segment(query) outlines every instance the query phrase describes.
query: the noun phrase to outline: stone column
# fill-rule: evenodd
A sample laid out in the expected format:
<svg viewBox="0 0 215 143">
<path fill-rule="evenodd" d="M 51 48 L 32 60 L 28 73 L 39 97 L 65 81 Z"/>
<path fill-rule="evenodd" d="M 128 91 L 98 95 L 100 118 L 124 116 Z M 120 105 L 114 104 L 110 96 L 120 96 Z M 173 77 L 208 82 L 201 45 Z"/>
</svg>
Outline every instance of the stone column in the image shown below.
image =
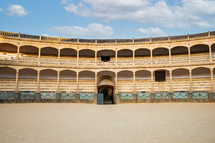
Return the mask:
<svg viewBox="0 0 215 143">
<path fill-rule="evenodd" d="M 95 65 L 97 65 L 97 51 L 95 51 Z"/>
<path fill-rule="evenodd" d="M 117 71 L 115 74 L 115 96 L 116 96 L 115 100 L 115 104 L 118 103 L 116 104 L 120 103 L 120 98 L 118 94 L 118 80 Z M 117 101 L 116 102 L 116 100 L 117 100 Z"/>
<path fill-rule="evenodd" d="M 77 67 L 79 64 L 79 50 L 77 50 Z"/>
<path fill-rule="evenodd" d="M 60 49 L 58 49 L 58 64 L 60 64 Z"/>
<path fill-rule="evenodd" d="M 17 49 L 17 62 L 19 61 L 19 57 L 20 53 L 19 55 L 20 51 L 20 46 L 18 46 Z"/>
<path fill-rule="evenodd" d="M 118 63 L 118 58 L 117 60 L 118 56 L 118 53 L 116 49 L 115 54 L 115 65 L 119 64 Z"/>
<path fill-rule="evenodd" d="M 57 89 L 56 98 L 57 102 L 59 102 L 61 98 L 60 97 L 60 71 L 57 71 Z"/>
<path fill-rule="evenodd" d="M 173 97 L 173 90 L 172 77 L 172 71 L 168 71 L 170 72 L 170 90 L 169 97 L 169 101 L 172 101 Z"/>
<path fill-rule="evenodd" d="M 190 46 L 188 47 L 188 51 L 189 63 L 191 62 L 191 57 Z"/>
<path fill-rule="evenodd" d="M 95 72 L 95 90 L 94 103 L 97 104 L 97 97 L 98 93 L 97 84 L 97 72 Z"/>
<path fill-rule="evenodd" d="M 153 63 L 153 50 L 150 50 L 151 63 L 152 66 Z"/>
<path fill-rule="evenodd" d="M 209 60 L 212 61 L 212 48 L 210 43 L 209 48 L 209 56 L 210 56 Z"/>
<path fill-rule="evenodd" d="M 38 63 L 40 63 L 41 50 L 41 48 L 37 49 L 39 50 L 38 57 Z"/>
<path fill-rule="evenodd" d="M 135 50 L 133 50 L 133 65 L 135 65 Z"/>
<path fill-rule="evenodd" d="M 211 73 L 211 92 L 214 92 L 214 86 L 213 73 L 213 68 L 210 69 Z"/>
<path fill-rule="evenodd" d="M 40 71 L 37 71 L 37 88 L 36 97 L 36 101 L 39 102 L 41 98 L 40 97 Z"/>
<path fill-rule="evenodd" d="M 153 76 L 154 72 L 152 70 L 151 75 L 151 97 L 150 98 L 151 102 L 155 99 L 154 86 L 154 74 Z"/>
<path fill-rule="evenodd" d="M 19 74 L 19 70 L 16 70 L 16 77 L 15 90 L 15 98 L 14 96 L 15 103 L 19 98 L 19 90 L 18 86 Z"/>
<path fill-rule="evenodd" d="M 192 101 L 192 90 L 193 92 L 192 85 L 192 70 L 189 70 L 189 74 L 190 82 L 189 94 L 188 99 L 190 101 Z"/>
<path fill-rule="evenodd" d="M 77 72 L 76 75 L 76 102 L 80 101 L 79 100 L 79 72 Z"/>
<path fill-rule="evenodd" d="M 172 63 L 171 50 L 170 48 L 169 50 L 169 63 L 171 64 Z"/>
</svg>

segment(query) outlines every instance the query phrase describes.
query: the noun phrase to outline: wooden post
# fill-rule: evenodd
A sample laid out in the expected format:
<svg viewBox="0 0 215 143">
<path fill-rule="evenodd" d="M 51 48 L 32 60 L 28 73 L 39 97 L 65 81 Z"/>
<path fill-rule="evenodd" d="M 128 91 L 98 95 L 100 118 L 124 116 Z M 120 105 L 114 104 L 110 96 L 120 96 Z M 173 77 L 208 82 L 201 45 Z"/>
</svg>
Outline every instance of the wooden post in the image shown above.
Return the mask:
<svg viewBox="0 0 215 143">
<path fill-rule="evenodd" d="M 15 88 L 15 92 L 18 92 L 19 90 L 18 86 L 19 78 L 19 70 L 16 70 L 16 79 Z"/>
<path fill-rule="evenodd" d="M 116 67 L 118 63 L 118 58 L 117 60 L 118 55 L 118 51 L 116 49 L 115 54 L 115 63 Z"/>
<path fill-rule="evenodd" d="M 58 49 L 58 64 L 60 64 L 60 49 Z"/>
<path fill-rule="evenodd" d="M 79 50 L 77 50 L 77 67 L 79 64 Z"/>
<path fill-rule="evenodd" d="M 171 50 L 170 48 L 169 50 L 169 63 L 171 64 L 172 63 Z"/>
<path fill-rule="evenodd" d="M 17 49 L 17 62 L 19 62 L 19 57 L 20 53 L 19 55 L 20 51 L 20 46 L 18 46 Z"/>
<path fill-rule="evenodd" d="M 38 63 L 40 63 L 41 50 L 41 48 L 39 48 L 38 59 Z"/>
<path fill-rule="evenodd" d="M 153 63 L 153 50 L 150 50 L 151 62 L 151 66 Z"/>
<path fill-rule="evenodd" d="M 188 51 L 189 63 L 191 62 L 191 57 L 190 46 L 188 47 Z"/>
<path fill-rule="evenodd" d="M 97 51 L 95 51 L 95 65 L 97 65 Z"/>
</svg>

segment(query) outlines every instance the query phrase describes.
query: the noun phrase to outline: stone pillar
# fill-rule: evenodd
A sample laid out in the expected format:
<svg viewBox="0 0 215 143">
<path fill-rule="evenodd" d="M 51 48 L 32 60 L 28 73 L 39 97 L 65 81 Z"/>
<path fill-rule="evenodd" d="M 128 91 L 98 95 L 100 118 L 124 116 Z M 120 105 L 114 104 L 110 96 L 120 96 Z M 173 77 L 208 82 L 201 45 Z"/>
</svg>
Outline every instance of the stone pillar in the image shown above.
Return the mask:
<svg viewBox="0 0 215 143">
<path fill-rule="evenodd" d="M 19 57 L 20 53 L 19 55 L 20 51 L 20 46 L 18 46 L 17 49 L 17 62 L 19 62 Z"/>
<path fill-rule="evenodd" d="M 210 69 L 211 75 L 211 92 L 214 92 L 214 86 L 213 73 L 213 68 Z"/>
<path fill-rule="evenodd" d="M 95 72 L 95 90 L 94 103 L 97 104 L 97 97 L 98 93 L 97 84 L 97 72 Z"/>
<path fill-rule="evenodd" d="M 153 102 L 155 98 L 154 87 L 154 75 L 153 74 L 154 72 L 152 70 L 151 75 L 151 94 L 150 101 Z"/>
<path fill-rule="evenodd" d="M 58 49 L 58 64 L 60 64 L 60 49 Z"/>
<path fill-rule="evenodd" d="M 134 71 L 133 73 L 133 92 L 134 102 L 137 103 L 137 99 L 136 86 L 136 76 Z"/>
<path fill-rule="evenodd" d="M 60 102 L 60 98 L 61 100 L 60 95 L 60 71 L 57 71 L 57 86 L 56 99 L 57 102 Z"/>
<path fill-rule="evenodd" d="M 172 71 L 168 71 L 170 72 L 170 90 L 169 97 L 169 101 L 172 101 L 173 97 L 172 99 L 173 94 L 173 90 L 172 77 Z"/>
<path fill-rule="evenodd" d="M 153 50 L 150 50 L 151 62 L 151 66 L 153 63 Z"/>
<path fill-rule="evenodd" d="M 79 64 L 79 50 L 77 50 L 77 67 Z"/>
<path fill-rule="evenodd" d="M 115 65 L 119 64 L 118 63 L 118 58 L 117 60 L 118 56 L 118 53 L 116 49 L 115 54 Z"/>
<path fill-rule="evenodd" d="M 189 70 L 189 75 L 190 81 L 190 85 L 188 99 L 190 101 L 192 101 L 192 90 L 193 92 L 192 85 L 192 70 Z"/>
<path fill-rule="evenodd" d="M 210 43 L 209 48 L 209 56 L 210 56 L 209 60 L 212 61 L 212 47 Z"/>
<path fill-rule="evenodd" d="M 169 50 L 169 63 L 171 64 L 172 63 L 171 50 L 170 48 Z"/>
<path fill-rule="evenodd" d="M 95 65 L 97 65 L 97 51 L 95 51 Z"/>
<path fill-rule="evenodd" d="M 133 50 L 133 65 L 135 65 L 135 50 Z"/>
<path fill-rule="evenodd" d="M 191 57 L 190 46 L 188 47 L 188 51 L 189 63 L 191 62 Z"/>
<path fill-rule="evenodd" d="M 15 103 L 19 98 L 19 90 L 18 86 L 19 74 L 19 70 L 16 70 L 16 77 L 15 90 L 15 98 L 14 96 Z"/>
<path fill-rule="evenodd" d="M 76 75 L 76 102 L 80 101 L 79 100 L 79 72 L 77 72 Z"/>
<path fill-rule="evenodd" d="M 115 97 L 116 95 L 115 101 L 115 105 L 116 103 L 119 104 L 120 103 L 120 99 L 118 93 L 118 80 L 117 71 L 115 74 Z M 116 102 L 116 100 L 117 100 L 117 101 Z"/>
<path fill-rule="evenodd" d="M 36 96 L 36 100 L 38 103 L 41 99 L 40 92 L 40 71 L 38 71 L 37 74 L 37 89 Z"/>
<path fill-rule="evenodd" d="M 39 48 L 38 59 L 38 63 L 40 63 L 41 50 L 41 48 Z"/>
</svg>

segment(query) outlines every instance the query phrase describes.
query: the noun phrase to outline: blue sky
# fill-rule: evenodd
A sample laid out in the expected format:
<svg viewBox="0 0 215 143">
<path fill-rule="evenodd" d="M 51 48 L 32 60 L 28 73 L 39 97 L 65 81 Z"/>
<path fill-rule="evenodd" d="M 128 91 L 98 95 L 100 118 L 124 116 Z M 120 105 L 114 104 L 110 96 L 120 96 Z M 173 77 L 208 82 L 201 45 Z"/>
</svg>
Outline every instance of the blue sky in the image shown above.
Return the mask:
<svg viewBox="0 0 215 143">
<path fill-rule="evenodd" d="M 78 0 L 4 0 L 0 0 L 0 30 L 3 31 L 18 32 L 26 34 L 63 37 L 80 38 L 119 38 L 117 39 L 126 38 L 138 38 L 180 35 L 205 32 L 210 31 L 214 31 L 215 25 L 215 0 Z"/>
</svg>

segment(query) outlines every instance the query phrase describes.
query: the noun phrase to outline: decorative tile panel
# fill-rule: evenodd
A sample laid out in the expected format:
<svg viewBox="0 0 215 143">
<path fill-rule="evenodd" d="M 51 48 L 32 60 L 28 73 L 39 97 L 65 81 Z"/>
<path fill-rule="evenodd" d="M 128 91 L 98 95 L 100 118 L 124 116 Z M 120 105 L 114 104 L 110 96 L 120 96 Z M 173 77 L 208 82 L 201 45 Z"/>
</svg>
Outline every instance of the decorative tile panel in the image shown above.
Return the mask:
<svg viewBox="0 0 215 143">
<path fill-rule="evenodd" d="M 168 93 L 155 93 L 155 99 L 168 99 Z"/>
<path fill-rule="evenodd" d="M 21 92 L 19 93 L 20 97 L 18 98 L 23 99 L 35 99 L 36 97 L 36 93 L 34 92 Z"/>
<path fill-rule="evenodd" d="M 14 99 L 15 95 L 15 93 L 13 92 L 0 92 L 0 99 Z"/>
<path fill-rule="evenodd" d="M 79 99 L 94 99 L 94 93 L 79 93 Z"/>
<path fill-rule="evenodd" d="M 174 92 L 173 95 L 173 99 L 187 99 L 188 97 L 188 92 Z"/>
<path fill-rule="evenodd" d="M 120 93 L 120 99 L 133 99 L 133 93 Z"/>
<path fill-rule="evenodd" d="M 151 94 L 149 93 L 137 93 L 137 98 L 140 99 L 150 99 Z"/>
<path fill-rule="evenodd" d="M 193 92 L 192 94 L 192 98 L 195 99 L 208 99 L 208 92 Z"/>
<path fill-rule="evenodd" d="M 214 100 L 215 98 L 215 93 L 212 93 L 213 97 Z"/>
<path fill-rule="evenodd" d="M 61 99 L 75 99 L 75 93 L 60 93 Z"/>
<path fill-rule="evenodd" d="M 41 99 L 55 99 L 56 97 L 56 93 L 41 93 Z"/>
</svg>

